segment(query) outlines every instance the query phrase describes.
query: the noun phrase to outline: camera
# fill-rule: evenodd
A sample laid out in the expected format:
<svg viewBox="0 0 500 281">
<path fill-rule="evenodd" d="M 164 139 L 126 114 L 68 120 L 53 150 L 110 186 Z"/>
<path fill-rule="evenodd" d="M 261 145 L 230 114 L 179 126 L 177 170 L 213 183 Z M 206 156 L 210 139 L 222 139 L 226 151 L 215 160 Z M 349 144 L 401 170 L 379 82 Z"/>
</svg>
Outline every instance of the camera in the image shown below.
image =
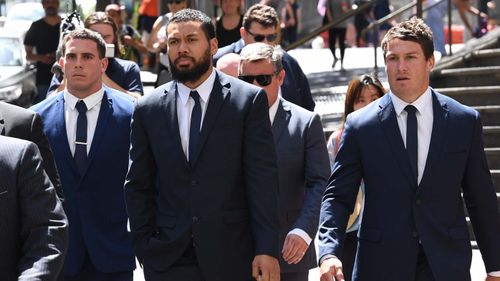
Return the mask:
<svg viewBox="0 0 500 281">
<path fill-rule="evenodd" d="M 105 57 L 110 58 L 114 57 L 115 55 L 115 45 L 113 44 L 106 44 L 106 46 Z"/>
</svg>

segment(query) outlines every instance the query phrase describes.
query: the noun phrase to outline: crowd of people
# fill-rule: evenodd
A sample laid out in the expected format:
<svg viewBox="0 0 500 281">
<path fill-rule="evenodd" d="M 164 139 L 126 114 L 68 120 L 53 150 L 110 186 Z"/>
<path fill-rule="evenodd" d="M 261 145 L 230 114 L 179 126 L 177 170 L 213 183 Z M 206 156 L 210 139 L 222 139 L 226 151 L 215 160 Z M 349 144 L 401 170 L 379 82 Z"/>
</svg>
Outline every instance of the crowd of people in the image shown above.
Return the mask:
<svg viewBox="0 0 500 281">
<path fill-rule="evenodd" d="M 320 266 L 321 281 L 344 280 L 366 281 L 395 280 L 419 281 L 470 280 L 471 250 L 462 200 L 467 208 L 490 281 L 500 280 L 500 214 L 484 151 L 479 113 L 431 89 L 428 78 L 435 62 L 432 31 L 421 19 L 413 18 L 389 28 L 381 42 L 390 89 L 385 89 L 377 78 L 368 75 L 352 78 L 347 91 L 342 127 L 327 140 L 306 79 L 297 61 L 283 50 L 279 44 L 282 21 L 276 9 L 266 4 L 254 4 L 243 14 L 235 1 L 223 0 L 224 14 L 216 23 L 202 11 L 189 8 L 184 0 L 168 1 L 171 12 L 155 20 L 143 13 L 142 24 L 150 24 L 152 37 L 158 42 L 139 43 L 138 35 L 116 19 L 121 9 L 114 4 L 87 17 L 81 26 L 64 34 L 57 49 L 48 49 L 46 54 L 27 54 L 42 64 L 56 61 L 63 74 L 43 82 L 50 97 L 42 99 L 29 110 L 0 102 L 0 144 L 0 249 L 4 249 L 0 265 L 1 280 L 132 281 L 136 259 L 143 269 L 145 280 L 200 281 L 308 281 L 310 269 Z M 137 62 L 119 58 L 151 47 L 164 54 L 169 78 L 144 97 Z M 52 29 L 58 0 L 42 0 L 47 16 L 32 27 Z M 229 32 L 239 25 L 239 38 L 222 48 L 217 37 L 217 25 Z M 27 48 L 36 47 L 44 36 L 33 36 Z M 288 20 L 284 27 L 300 29 L 300 22 Z M 284 14 L 293 13 L 295 1 L 288 1 Z M 130 53 L 119 44 L 121 36 L 127 40 Z"/>
</svg>

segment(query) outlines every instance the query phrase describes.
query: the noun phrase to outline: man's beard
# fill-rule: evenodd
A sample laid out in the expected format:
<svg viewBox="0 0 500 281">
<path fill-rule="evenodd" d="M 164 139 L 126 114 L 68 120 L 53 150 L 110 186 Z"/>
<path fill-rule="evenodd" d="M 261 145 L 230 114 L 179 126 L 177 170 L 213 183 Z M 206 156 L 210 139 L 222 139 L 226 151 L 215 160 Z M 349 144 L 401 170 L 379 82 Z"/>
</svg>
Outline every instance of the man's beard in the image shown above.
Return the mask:
<svg viewBox="0 0 500 281">
<path fill-rule="evenodd" d="M 209 49 L 208 48 L 198 63 L 192 58 L 193 62 L 193 66 L 190 68 L 177 68 L 176 64 L 169 58 L 171 69 L 173 79 L 178 81 L 182 83 L 191 82 L 196 82 L 204 74 L 210 69 L 212 57 Z M 182 58 L 187 58 L 185 57 L 177 57 L 176 61 Z"/>
</svg>

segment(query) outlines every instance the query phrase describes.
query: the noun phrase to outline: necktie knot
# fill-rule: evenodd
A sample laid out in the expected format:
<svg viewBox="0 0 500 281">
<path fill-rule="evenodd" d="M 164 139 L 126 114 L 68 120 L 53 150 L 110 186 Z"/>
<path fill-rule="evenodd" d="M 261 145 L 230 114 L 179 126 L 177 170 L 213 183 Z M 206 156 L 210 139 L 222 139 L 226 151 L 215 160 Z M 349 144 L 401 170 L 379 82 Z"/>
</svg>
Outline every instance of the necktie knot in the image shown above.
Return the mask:
<svg viewBox="0 0 500 281">
<path fill-rule="evenodd" d="M 415 114 L 417 110 L 418 109 L 414 106 L 412 105 L 408 105 L 403 109 L 409 114 Z"/>
<path fill-rule="evenodd" d="M 80 114 L 85 113 L 87 112 L 87 108 L 85 102 L 82 100 L 81 100 L 77 102 L 75 108 L 76 106 L 76 108 L 79 113 Z"/>
<path fill-rule="evenodd" d="M 199 104 L 200 102 L 200 97 L 197 91 L 192 91 L 190 92 L 190 96 L 195 102 L 195 104 Z"/>
</svg>

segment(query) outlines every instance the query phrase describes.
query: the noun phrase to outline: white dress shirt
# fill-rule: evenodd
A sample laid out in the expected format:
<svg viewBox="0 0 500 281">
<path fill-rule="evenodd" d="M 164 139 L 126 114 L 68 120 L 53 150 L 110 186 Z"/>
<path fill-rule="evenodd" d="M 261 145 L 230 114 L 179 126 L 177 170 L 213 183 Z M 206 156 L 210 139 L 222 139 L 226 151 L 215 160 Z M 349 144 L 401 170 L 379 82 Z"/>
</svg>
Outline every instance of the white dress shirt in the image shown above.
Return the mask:
<svg viewBox="0 0 500 281">
<path fill-rule="evenodd" d="M 65 124 L 69 147 L 72 154 L 74 154 L 75 150 L 76 132 L 77 124 L 77 120 L 79 113 L 77 109 L 75 108 L 76 104 L 80 99 L 74 96 L 66 90 L 65 90 L 63 95 L 64 99 L 64 108 Z M 83 101 L 87 107 L 87 111 L 86 115 L 87 119 L 87 154 L 89 153 L 91 146 L 96 127 L 102 101 L 104 93 L 104 89 L 102 88 L 95 93 L 94 93 L 83 99 Z"/>
<path fill-rule="evenodd" d="M 411 104 L 417 108 L 416 117 L 417 117 L 418 137 L 418 184 L 421 181 L 423 174 L 429 149 L 431 138 L 433 123 L 433 106 L 431 90 L 428 88 L 423 95 Z M 398 125 L 404 142 L 406 147 L 406 126 L 407 112 L 403 109 L 409 104 L 400 99 L 391 92 L 390 91 L 390 96 L 396 112 Z M 488 272 L 490 276 L 500 277 L 500 271 Z"/>
<path fill-rule="evenodd" d="M 428 89 L 416 100 L 411 104 L 417 109 L 416 114 L 417 121 L 418 147 L 418 184 L 421 181 L 425 167 L 431 139 L 433 124 L 433 105 L 432 96 L 430 88 L 426 88 Z M 389 92 L 396 114 L 398 124 L 404 144 L 406 148 L 407 117 L 407 113 L 404 109 L 409 103 L 405 102 L 391 92 Z"/>
<path fill-rule="evenodd" d="M 200 131 L 202 128 L 203 122 L 207 107 L 211 92 L 213 88 L 216 76 L 216 72 L 213 68 L 210 76 L 200 85 L 196 89 L 192 89 L 183 84 L 184 83 L 177 82 L 177 114 L 179 130 L 183 150 L 188 160 L 189 158 L 189 142 L 191 118 L 192 110 L 195 104 L 194 100 L 190 96 L 190 91 L 197 91 L 200 97 L 200 101 L 202 113 L 200 127 Z"/>
<path fill-rule="evenodd" d="M 273 124 L 278 108 L 279 102 L 281 95 L 281 89 L 279 89 L 279 92 L 278 97 L 273 104 L 269 108 L 269 113 L 271 124 Z M 293 234 L 297 235 L 303 239 L 307 244 L 308 245 L 311 243 L 312 239 L 304 230 L 297 228 L 291 230 L 288 234 L 288 235 Z"/>
</svg>

